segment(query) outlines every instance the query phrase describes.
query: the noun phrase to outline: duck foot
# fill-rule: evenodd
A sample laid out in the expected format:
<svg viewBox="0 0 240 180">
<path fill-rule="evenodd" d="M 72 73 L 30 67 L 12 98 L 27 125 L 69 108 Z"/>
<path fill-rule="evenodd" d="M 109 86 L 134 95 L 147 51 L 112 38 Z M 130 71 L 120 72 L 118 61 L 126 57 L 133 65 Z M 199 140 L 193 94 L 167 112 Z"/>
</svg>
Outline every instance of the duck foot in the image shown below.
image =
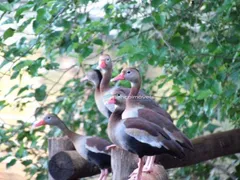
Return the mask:
<svg viewBox="0 0 240 180">
<path fill-rule="evenodd" d="M 143 163 L 143 159 L 141 158 L 139 158 L 138 167 L 138 168 L 133 171 L 129 177 L 129 180 L 136 180 L 134 179 L 138 180 L 141 180 L 142 178 Z"/>
<path fill-rule="evenodd" d="M 105 148 L 107 151 L 113 149 L 117 148 L 118 147 L 114 144 L 110 145 Z"/>
<path fill-rule="evenodd" d="M 148 157 L 147 162 L 147 164 L 146 162 L 143 168 L 143 172 L 148 173 L 154 172 L 153 171 L 154 164 L 155 158 L 157 156 L 150 156 L 152 157 Z"/>
</svg>

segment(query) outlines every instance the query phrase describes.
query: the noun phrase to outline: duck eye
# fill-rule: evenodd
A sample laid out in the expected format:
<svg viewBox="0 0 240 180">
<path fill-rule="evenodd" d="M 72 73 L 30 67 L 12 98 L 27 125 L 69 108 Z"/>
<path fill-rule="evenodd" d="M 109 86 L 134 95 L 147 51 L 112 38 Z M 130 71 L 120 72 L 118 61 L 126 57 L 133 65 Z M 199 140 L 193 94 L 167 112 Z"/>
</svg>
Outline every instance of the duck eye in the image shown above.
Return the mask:
<svg viewBox="0 0 240 180">
<path fill-rule="evenodd" d="M 128 74 L 132 73 L 130 72 L 132 71 L 127 71 Z"/>
<path fill-rule="evenodd" d="M 111 59 L 107 58 L 106 60 L 109 61 Z"/>
<path fill-rule="evenodd" d="M 117 94 L 117 96 L 120 96 L 120 94 Z"/>
<path fill-rule="evenodd" d="M 47 119 L 51 119 L 50 115 L 49 117 L 48 115 Z"/>
</svg>

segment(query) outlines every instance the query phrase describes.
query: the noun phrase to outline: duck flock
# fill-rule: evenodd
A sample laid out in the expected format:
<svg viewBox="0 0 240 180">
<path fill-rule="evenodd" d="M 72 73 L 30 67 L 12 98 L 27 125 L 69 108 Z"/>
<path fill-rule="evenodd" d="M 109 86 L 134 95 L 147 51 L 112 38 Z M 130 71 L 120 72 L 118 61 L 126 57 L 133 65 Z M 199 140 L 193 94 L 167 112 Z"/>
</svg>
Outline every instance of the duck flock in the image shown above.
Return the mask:
<svg viewBox="0 0 240 180">
<path fill-rule="evenodd" d="M 149 96 L 141 90 L 141 78 L 138 69 L 129 67 L 123 69 L 119 75 L 112 79 L 112 69 L 113 69 L 111 57 L 105 53 L 99 56 L 99 69 L 89 71 L 81 81 L 90 81 L 95 87 L 95 101 L 98 109 L 105 117 L 109 119 L 108 123 L 107 132 L 110 142 L 102 138 L 77 134 L 68 129 L 64 123 L 56 114 L 48 114 L 40 121 L 34 123 L 33 126 L 36 127 L 44 125 L 51 125 L 56 126 L 62 130 L 69 138 L 73 143 L 78 153 L 86 160 L 95 164 L 101 169 L 99 180 L 106 180 L 108 175 L 108 171 L 111 166 L 111 150 L 117 147 L 138 155 L 139 158 L 138 167 L 130 176 L 134 176 L 138 180 L 142 179 L 142 172 L 151 173 L 153 170 L 154 162 L 156 155 L 167 154 L 180 159 L 184 158 L 185 154 L 184 148 L 193 151 L 193 147 L 191 142 L 173 123 L 171 116 L 163 109 Z M 117 87 L 110 87 L 110 81 L 119 81 L 121 80 L 128 80 L 131 84 L 131 88 Z M 144 165 L 143 156 L 148 156 Z"/>
</svg>

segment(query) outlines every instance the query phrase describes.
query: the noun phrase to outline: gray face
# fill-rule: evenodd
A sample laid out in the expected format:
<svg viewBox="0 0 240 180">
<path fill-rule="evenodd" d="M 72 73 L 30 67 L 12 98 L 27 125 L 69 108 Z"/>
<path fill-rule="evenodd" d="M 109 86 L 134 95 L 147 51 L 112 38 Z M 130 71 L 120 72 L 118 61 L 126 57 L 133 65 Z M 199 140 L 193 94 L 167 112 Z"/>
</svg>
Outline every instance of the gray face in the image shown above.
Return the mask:
<svg viewBox="0 0 240 180">
<path fill-rule="evenodd" d="M 139 70 L 137 70 L 133 68 L 125 68 L 127 69 L 123 69 L 122 72 L 124 75 L 125 80 L 127 80 L 134 83 L 138 81 L 140 79 L 140 75 L 138 71 Z"/>
<path fill-rule="evenodd" d="M 57 115 L 53 114 L 49 114 L 45 116 L 43 120 L 44 120 L 46 124 L 51 125 L 57 125 L 58 124 L 60 120 Z"/>
<path fill-rule="evenodd" d="M 125 107 L 126 101 L 128 95 L 126 94 L 121 90 L 115 90 L 112 95 L 115 97 L 116 101 L 116 105 L 121 107 Z"/>
<path fill-rule="evenodd" d="M 111 69 L 112 69 L 112 62 L 111 57 L 107 54 L 102 54 L 101 56 L 100 54 L 99 61 L 100 62 L 98 62 L 101 69 L 106 69 L 104 70 Z M 102 67 L 101 64 L 104 64 Z"/>
</svg>

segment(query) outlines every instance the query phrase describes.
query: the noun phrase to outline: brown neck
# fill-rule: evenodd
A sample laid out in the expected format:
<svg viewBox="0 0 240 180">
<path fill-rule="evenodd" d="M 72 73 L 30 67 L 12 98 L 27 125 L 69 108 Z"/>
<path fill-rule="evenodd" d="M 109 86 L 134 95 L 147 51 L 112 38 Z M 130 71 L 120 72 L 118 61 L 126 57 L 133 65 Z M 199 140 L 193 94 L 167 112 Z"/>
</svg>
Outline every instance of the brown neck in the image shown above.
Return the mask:
<svg viewBox="0 0 240 180">
<path fill-rule="evenodd" d="M 72 140 L 75 136 L 77 134 L 68 129 L 66 125 L 63 123 L 65 122 L 59 121 L 58 125 L 55 125 L 62 130 L 64 134 L 68 136 L 69 138 L 70 139 Z"/>
<path fill-rule="evenodd" d="M 100 91 L 103 92 L 107 92 L 105 91 L 109 90 L 110 86 L 109 87 L 111 77 L 112 75 L 112 69 L 107 69 L 109 70 L 104 70 L 106 71 L 102 73 L 103 78 L 102 79 L 100 85 Z"/>
<path fill-rule="evenodd" d="M 100 85 L 96 87 L 95 90 L 95 95 L 100 94 Z"/>
<path fill-rule="evenodd" d="M 131 87 L 129 95 L 126 102 L 126 106 L 129 107 L 130 104 L 134 104 L 134 102 L 137 102 L 137 96 L 140 89 L 141 83 L 140 81 L 136 83 L 132 83 L 131 81 Z"/>
<path fill-rule="evenodd" d="M 116 108 L 112 114 L 111 115 L 109 120 L 113 122 L 114 120 L 116 122 L 121 120 L 121 117 L 124 110 L 124 108 Z"/>
</svg>

